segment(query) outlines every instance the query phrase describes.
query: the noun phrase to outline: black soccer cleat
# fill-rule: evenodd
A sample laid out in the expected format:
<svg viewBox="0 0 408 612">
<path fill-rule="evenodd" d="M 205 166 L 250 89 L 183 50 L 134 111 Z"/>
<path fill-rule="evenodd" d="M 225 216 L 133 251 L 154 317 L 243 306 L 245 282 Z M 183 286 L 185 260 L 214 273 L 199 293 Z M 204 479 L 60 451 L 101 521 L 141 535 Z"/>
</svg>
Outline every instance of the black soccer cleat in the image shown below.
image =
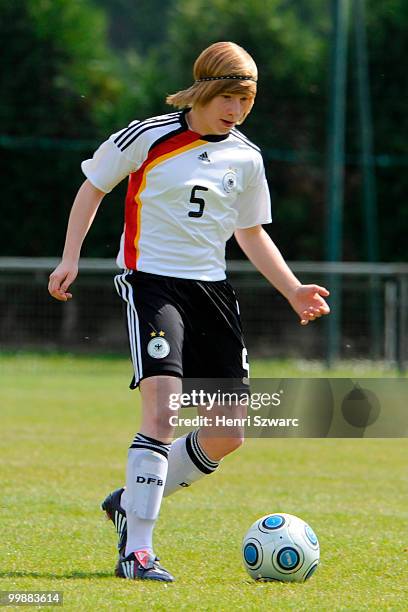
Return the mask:
<svg viewBox="0 0 408 612">
<path fill-rule="evenodd" d="M 126 514 L 120 503 L 121 496 L 125 488 L 120 488 L 109 494 L 102 503 L 101 508 L 106 514 L 107 518 L 111 520 L 114 525 L 119 538 L 117 545 L 120 555 L 124 557 L 127 539 L 127 523 Z"/>
<path fill-rule="evenodd" d="M 120 578 L 131 579 L 152 580 L 166 582 L 173 582 L 174 578 L 169 572 L 160 565 L 158 557 L 148 551 L 142 550 L 132 553 L 127 556 L 120 556 L 119 561 L 115 569 L 115 575 Z"/>
</svg>

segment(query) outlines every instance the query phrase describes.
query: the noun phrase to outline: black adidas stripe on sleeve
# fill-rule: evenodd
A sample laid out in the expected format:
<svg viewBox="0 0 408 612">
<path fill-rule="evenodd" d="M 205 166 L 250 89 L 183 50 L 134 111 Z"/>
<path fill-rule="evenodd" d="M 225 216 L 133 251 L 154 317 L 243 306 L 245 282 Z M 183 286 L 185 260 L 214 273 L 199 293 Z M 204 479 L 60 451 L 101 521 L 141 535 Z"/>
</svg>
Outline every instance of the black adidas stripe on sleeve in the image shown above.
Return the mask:
<svg viewBox="0 0 408 612">
<path fill-rule="evenodd" d="M 252 142 L 243 134 L 235 128 L 234 128 L 230 131 L 231 135 L 235 137 L 244 143 L 258 152 L 261 153 L 261 151 L 259 147 Z"/>
<path fill-rule="evenodd" d="M 113 140 L 120 150 L 123 151 L 131 145 L 141 134 L 150 129 L 175 123 L 179 123 L 179 117 L 180 113 L 175 113 L 170 115 L 165 115 L 159 118 L 150 119 L 131 125 L 123 131 L 118 134 L 118 136 Z"/>
</svg>

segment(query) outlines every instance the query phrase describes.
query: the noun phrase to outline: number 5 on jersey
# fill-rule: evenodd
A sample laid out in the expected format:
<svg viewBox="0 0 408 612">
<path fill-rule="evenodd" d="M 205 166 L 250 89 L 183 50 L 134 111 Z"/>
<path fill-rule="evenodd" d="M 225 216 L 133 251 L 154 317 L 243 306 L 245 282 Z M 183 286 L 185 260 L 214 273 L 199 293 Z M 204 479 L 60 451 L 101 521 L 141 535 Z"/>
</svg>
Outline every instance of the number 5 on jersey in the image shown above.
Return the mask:
<svg viewBox="0 0 408 612">
<path fill-rule="evenodd" d="M 204 209 L 205 205 L 205 200 L 202 198 L 196 196 L 196 191 L 208 191 L 207 187 L 197 185 L 192 188 L 190 199 L 190 203 L 199 204 L 199 210 L 195 211 L 189 211 L 188 216 L 195 218 L 200 218 L 203 214 Z"/>
</svg>

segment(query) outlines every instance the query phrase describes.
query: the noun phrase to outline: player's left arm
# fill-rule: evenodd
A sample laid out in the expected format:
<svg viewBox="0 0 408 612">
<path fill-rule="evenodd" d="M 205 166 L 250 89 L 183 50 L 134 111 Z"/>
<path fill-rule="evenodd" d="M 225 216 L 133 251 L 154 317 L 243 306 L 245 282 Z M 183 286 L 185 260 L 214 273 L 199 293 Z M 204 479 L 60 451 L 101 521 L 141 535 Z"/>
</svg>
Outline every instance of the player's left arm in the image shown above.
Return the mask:
<svg viewBox="0 0 408 612">
<path fill-rule="evenodd" d="M 325 288 L 314 284 L 304 285 L 297 279 L 286 263 L 279 250 L 261 225 L 243 229 L 236 229 L 235 237 L 242 250 L 255 267 L 264 275 L 266 279 L 284 295 L 300 318 L 300 324 L 305 325 L 317 318 L 329 314 L 330 309 L 324 298 L 329 295 L 329 291 Z"/>
</svg>

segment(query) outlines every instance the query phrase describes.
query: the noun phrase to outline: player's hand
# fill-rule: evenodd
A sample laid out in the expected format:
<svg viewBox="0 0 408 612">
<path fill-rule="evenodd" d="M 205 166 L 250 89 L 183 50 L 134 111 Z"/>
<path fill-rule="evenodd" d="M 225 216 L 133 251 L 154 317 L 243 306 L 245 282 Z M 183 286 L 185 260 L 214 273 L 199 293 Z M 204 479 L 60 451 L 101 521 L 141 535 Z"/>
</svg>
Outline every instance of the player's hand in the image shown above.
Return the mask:
<svg viewBox="0 0 408 612">
<path fill-rule="evenodd" d="M 330 313 L 330 309 L 324 298 L 329 296 L 330 292 L 326 288 L 316 285 L 300 285 L 295 289 L 293 295 L 288 299 L 292 307 L 299 316 L 301 325 L 307 325 L 309 322 L 321 317 Z"/>
<path fill-rule="evenodd" d="M 78 273 L 78 265 L 62 261 L 52 273 L 49 278 L 48 290 L 51 296 L 60 301 L 67 301 L 72 298 L 72 294 L 67 290 L 74 281 Z"/>
</svg>

